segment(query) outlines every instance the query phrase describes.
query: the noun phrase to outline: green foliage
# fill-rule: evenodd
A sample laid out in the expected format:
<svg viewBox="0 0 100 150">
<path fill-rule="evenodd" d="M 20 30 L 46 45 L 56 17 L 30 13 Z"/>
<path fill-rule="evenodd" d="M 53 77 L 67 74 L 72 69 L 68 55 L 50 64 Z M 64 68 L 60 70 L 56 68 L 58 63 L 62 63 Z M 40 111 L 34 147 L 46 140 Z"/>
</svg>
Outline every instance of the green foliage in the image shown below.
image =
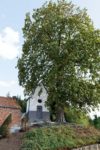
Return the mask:
<svg viewBox="0 0 100 150">
<path fill-rule="evenodd" d="M 24 113 L 26 112 L 26 100 L 25 99 L 23 100 L 22 101 L 21 97 L 17 96 L 12 97 L 15 98 L 20 106 L 21 108 L 21 112 Z"/>
<path fill-rule="evenodd" d="M 56 150 L 58 149 L 79 147 L 83 145 L 93 144 L 93 143 L 97 142 L 100 137 L 100 133 L 92 128 L 93 129 L 81 128 L 82 129 L 75 128 L 75 129 L 67 125 L 63 126 L 64 125 L 60 126 L 56 126 L 41 128 L 33 129 L 33 130 L 26 133 L 23 139 L 23 143 L 21 149 L 22 150 L 27 150 L 25 149 L 34 150 Z M 81 131 L 81 135 L 80 133 Z"/>
<path fill-rule="evenodd" d="M 21 107 L 21 112 L 24 113 L 26 112 L 26 101 L 24 100 L 18 100 L 18 103 Z"/>
<path fill-rule="evenodd" d="M 100 129 L 100 117 L 97 117 L 96 114 L 94 119 L 89 122 L 91 122 L 91 126 L 92 124 L 95 128 Z"/>
<path fill-rule="evenodd" d="M 89 126 L 90 123 L 89 120 L 90 119 L 88 115 L 87 117 L 87 114 L 83 111 L 79 109 L 76 109 L 72 107 L 68 108 L 68 106 L 65 110 L 65 118 L 67 122 L 72 123 L 80 124 L 84 126 Z"/>
<path fill-rule="evenodd" d="M 18 76 L 20 85 L 25 88 L 25 95 L 30 95 L 39 83 L 42 82 L 47 90 L 48 94 L 48 98 L 47 105 L 50 107 L 55 101 L 56 105 L 55 110 L 62 113 L 62 112 L 66 106 L 74 106 L 78 108 L 85 109 L 90 108 L 87 106 L 92 106 L 96 107 L 100 101 L 100 86 L 99 82 L 100 73 L 99 75 L 100 65 L 100 31 L 95 29 L 92 22 L 85 9 L 82 10 L 73 5 L 71 2 L 69 3 L 64 0 L 60 0 L 56 2 L 49 2 L 45 4 L 40 8 L 33 10 L 32 15 L 28 13 L 26 14 L 25 23 L 23 30 L 24 42 L 22 50 L 22 56 L 18 60 L 18 65 L 17 63 L 18 71 Z"/>
<path fill-rule="evenodd" d="M 3 137 L 5 137 L 9 135 L 9 126 L 11 122 L 12 118 L 11 120 L 11 114 L 8 115 L 8 116 L 0 127 L 0 135 Z"/>
</svg>

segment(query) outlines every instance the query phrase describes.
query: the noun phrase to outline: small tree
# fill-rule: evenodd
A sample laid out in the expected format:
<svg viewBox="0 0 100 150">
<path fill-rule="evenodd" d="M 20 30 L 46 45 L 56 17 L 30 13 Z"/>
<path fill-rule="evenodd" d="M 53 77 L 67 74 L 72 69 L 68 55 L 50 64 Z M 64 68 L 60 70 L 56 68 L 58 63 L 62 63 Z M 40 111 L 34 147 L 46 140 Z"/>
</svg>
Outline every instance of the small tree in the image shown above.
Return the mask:
<svg viewBox="0 0 100 150">
<path fill-rule="evenodd" d="M 31 16 L 28 12 L 26 15 L 24 29 L 23 27 L 24 42 L 22 50 L 22 56 L 18 60 L 18 65 L 17 63 L 18 71 L 18 76 L 20 85 L 24 87 L 26 95 L 30 95 L 35 88 L 41 81 L 47 90 L 48 94 L 48 98 L 47 105 L 50 107 L 55 102 L 55 107 L 57 114 L 57 120 L 62 121 L 64 120 L 64 108 L 68 106 L 74 106 L 78 108 L 85 109 L 89 108 L 91 106 L 96 107 L 100 101 L 100 91 L 99 93 L 100 86 L 100 82 L 99 78 L 100 76 L 99 72 L 100 66 L 100 31 L 95 29 L 92 22 L 85 9 L 81 10 L 73 5 L 71 2 L 69 3 L 64 0 L 60 0 L 56 2 L 51 2 L 47 3 L 40 8 L 34 10 Z"/>
<path fill-rule="evenodd" d="M 96 114 L 95 117 L 92 121 L 91 119 L 90 122 L 95 128 L 100 129 L 100 118 L 99 116 L 98 118 Z"/>
<path fill-rule="evenodd" d="M 24 113 L 26 112 L 26 100 L 24 98 L 24 100 L 20 98 L 22 97 L 19 96 L 13 96 L 14 99 L 16 99 L 21 108 L 21 112 Z"/>
<path fill-rule="evenodd" d="M 9 114 L 3 123 L 0 127 L 0 135 L 3 137 L 5 137 L 9 135 L 9 126 L 12 120 L 12 118 L 11 114 Z"/>
</svg>

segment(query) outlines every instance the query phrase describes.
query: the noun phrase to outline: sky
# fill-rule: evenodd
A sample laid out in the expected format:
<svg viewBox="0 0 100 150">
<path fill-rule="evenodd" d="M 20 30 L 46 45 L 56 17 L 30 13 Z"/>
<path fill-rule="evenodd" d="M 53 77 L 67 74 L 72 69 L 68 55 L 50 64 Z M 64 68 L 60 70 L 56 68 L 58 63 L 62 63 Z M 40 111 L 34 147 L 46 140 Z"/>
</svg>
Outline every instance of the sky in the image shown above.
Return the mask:
<svg viewBox="0 0 100 150">
<path fill-rule="evenodd" d="M 0 96 L 6 96 L 9 92 L 10 94 L 10 96 L 14 96 L 18 95 L 22 97 L 23 97 L 23 91 L 22 87 L 19 86 L 18 81 L 18 71 L 16 67 L 17 63 L 17 60 L 21 53 L 22 46 L 24 39 L 23 40 L 22 28 L 24 25 L 25 14 L 28 12 L 32 12 L 33 8 L 38 8 L 42 6 L 45 2 L 45 0 L 1 0 L 0 3 Z M 76 0 L 72 0 L 73 3 L 82 8 L 87 8 L 88 12 L 88 13 L 93 21 L 96 28 L 100 28 L 100 15 L 99 17 L 100 11 L 100 0 Z"/>
</svg>

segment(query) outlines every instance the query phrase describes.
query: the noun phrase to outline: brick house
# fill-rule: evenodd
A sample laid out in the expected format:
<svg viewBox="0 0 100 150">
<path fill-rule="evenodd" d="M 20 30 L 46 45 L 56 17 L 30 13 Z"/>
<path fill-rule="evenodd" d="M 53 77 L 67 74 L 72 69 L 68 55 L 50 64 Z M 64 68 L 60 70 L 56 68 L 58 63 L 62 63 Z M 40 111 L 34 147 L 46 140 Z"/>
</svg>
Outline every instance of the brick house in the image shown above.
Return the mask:
<svg viewBox="0 0 100 150">
<path fill-rule="evenodd" d="M 8 97 L 0 97 L 0 127 L 2 125 L 5 120 L 8 116 L 10 114 L 11 114 L 12 122 L 11 120 L 10 128 L 10 132 L 15 132 L 20 129 L 21 125 L 21 111 L 20 107 L 15 99 Z"/>
</svg>

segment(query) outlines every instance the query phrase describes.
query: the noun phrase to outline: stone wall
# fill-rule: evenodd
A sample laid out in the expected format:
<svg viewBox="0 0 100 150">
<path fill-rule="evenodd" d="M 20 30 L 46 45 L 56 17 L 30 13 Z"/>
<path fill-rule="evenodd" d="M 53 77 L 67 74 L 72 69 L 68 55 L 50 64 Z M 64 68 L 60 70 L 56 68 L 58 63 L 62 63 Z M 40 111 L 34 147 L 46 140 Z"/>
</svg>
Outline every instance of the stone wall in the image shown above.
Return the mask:
<svg viewBox="0 0 100 150">
<path fill-rule="evenodd" d="M 75 148 L 71 150 L 100 150 L 100 144 L 96 144 L 92 145 L 86 146 L 79 148 Z"/>
</svg>

